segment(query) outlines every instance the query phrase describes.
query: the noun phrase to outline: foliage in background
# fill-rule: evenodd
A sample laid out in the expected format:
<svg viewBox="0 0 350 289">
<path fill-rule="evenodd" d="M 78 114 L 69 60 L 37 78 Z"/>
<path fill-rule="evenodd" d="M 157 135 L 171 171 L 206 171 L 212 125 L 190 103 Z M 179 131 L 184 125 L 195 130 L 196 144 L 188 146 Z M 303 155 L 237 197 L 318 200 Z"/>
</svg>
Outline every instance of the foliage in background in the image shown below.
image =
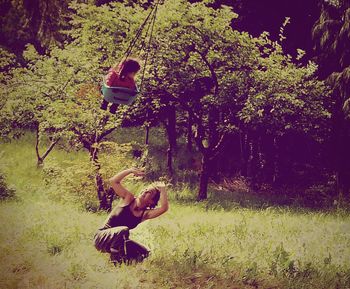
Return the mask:
<svg viewBox="0 0 350 289">
<path fill-rule="evenodd" d="M 35 129 L 37 133 L 36 149 L 38 164 L 42 164 L 45 158 L 59 142 L 67 148 L 85 148 L 95 166 L 95 178 L 96 190 L 103 209 L 111 206 L 104 200 L 109 197 L 104 188 L 100 170 L 104 168 L 99 161 L 100 144 L 110 138 L 120 125 L 165 125 L 169 145 L 166 156 L 169 179 L 175 182 L 184 171 L 179 172 L 179 167 L 191 171 L 190 165 L 186 169 L 176 157 L 176 144 L 180 136 L 188 139 L 186 145 L 196 164 L 201 154 L 201 164 L 188 180 L 194 183 L 199 172 L 198 199 L 206 199 L 209 181 L 220 182 L 221 176 L 243 175 L 255 188 L 265 184 L 282 185 L 294 185 L 299 182 L 297 176 L 315 171 L 303 179 L 311 181 L 302 183 L 303 189 L 330 178 L 327 162 L 323 161 L 326 140 L 330 127 L 329 116 L 333 102 L 329 98 L 328 89 L 323 82 L 316 79 L 317 66 L 311 62 L 306 65 L 298 62 L 303 56 L 302 52 L 294 59 L 283 51 L 281 43 L 275 42 L 267 32 L 257 37 L 231 29 L 231 22 L 238 16 L 226 5 L 214 10 L 206 1 L 192 4 L 185 1 L 174 1 L 168 0 L 159 8 L 143 91 L 134 105 L 120 108 L 116 117 L 99 109 L 101 99 L 99 83 L 106 70 L 120 59 L 148 11 L 145 5 L 115 2 L 108 5 L 96 6 L 91 3 L 70 2 L 70 21 L 60 33 L 65 36 L 63 45 L 49 46 L 46 54 L 39 53 L 33 45 L 28 45 L 23 55 L 27 65 L 21 67 L 9 65 L 11 56 L 4 52 L 5 77 L 3 81 L 5 92 L 1 112 L 3 122 L 1 135 L 16 136 L 24 129 Z M 192 82 L 200 77 L 210 77 L 215 88 L 205 95 L 196 95 Z M 142 63 L 148 53 L 139 50 L 145 39 L 141 36 L 134 50 Z M 50 140 L 43 153 L 39 150 L 42 140 Z M 281 26 L 280 41 L 285 41 L 284 31 L 288 21 Z M 299 147 L 307 147 L 307 153 L 298 153 Z"/>
<path fill-rule="evenodd" d="M 1 11 L 0 28 L 1 26 L 0 39 L 2 44 L 16 54 L 17 58 L 23 61 L 20 56 L 25 46 L 29 43 L 33 44 L 40 54 L 44 54 L 51 45 L 63 44 L 65 38 L 62 30 L 67 28 L 67 23 L 70 13 L 68 5 L 70 1 L 43 1 L 37 0 L 33 1 L 17 0 L 13 1 L 9 0 L 5 0 L 0 3 Z"/>
<path fill-rule="evenodd" d="M 216 10 L 208 7 L 203 3 L 189 4 L 185 1 L 167 1 L 159 11 L 158 24 L 155 28 L 156 36 L 153 44 L 156 51 L 150 69 L 150 75 L 147 79 L 147 95 L 153 98 L 153 107 L 168 114 L 175 107 L 178 123 L 186 122 L 184 130 L 188 139 L 194 138 L 197 150 L 202 154 L 202 166 L 198 199 L 205 199 L 208 179 L 216 174 L 220 166 L 215 159 L 221 153 L 223 158 L 230 152 L 221 150 L 225 141 L 238 139 L 242 146 L 234 149 L 233 154 L 242 160 L 238 171 L 243 175 L 258 181 L 254 176 L 260 173 L 267 175 L 264 180 L 271 183 L 280 178 L 279 172 L 282 162 L 272 159 L 269 155 L 277 155 L 282 144 L 279 138 L 289 134 L 309 135 L 312 140 L 322 144 L 329 130 L 329 109 L 330 101 L 327 87 L 323 82 L 316 79 L 317 66 L 311 62 L 305 67 L 284 53 L 280 44 L 271 40 L 268 33 L 263 33 L 258 39 L 231 29 L 229 21 L 237 16 L 227 6 Z M 191 92 L 194 80 L 204 76 L 211 78 L 215 86 L 214 90 L 206 96 L 197 96 Z M 263 146 L 257 136 L 275 144 L 270 146 Z M 167 11 L 174 11 L 170 15 Z"/>
<path fill-rule="evenodd" d="M 332 126 L 329 144 L 329 154 L 332 159 L 332 168 L 335 172 L 336 178 L 337 190 L 340 201 L 346 200 L 350 200 L 350 155 L 349 151 L 350 143 L 350 120 L 349 116 L 350 100 L 350 53 L 349 49 L 350 35 L 350 2 L 346 0 L 341 0 L 337 1 L 324 1 L 320 2 L 321 10 L 320 16 L 313 28 L 313 36 L 315 44 L 316 58 L 320 68 L 318 73 L 321 79 L 326 79 L 332 90 L 332 97 L 334 104 L 331 108 L 332 118 Z"/>
</svg>

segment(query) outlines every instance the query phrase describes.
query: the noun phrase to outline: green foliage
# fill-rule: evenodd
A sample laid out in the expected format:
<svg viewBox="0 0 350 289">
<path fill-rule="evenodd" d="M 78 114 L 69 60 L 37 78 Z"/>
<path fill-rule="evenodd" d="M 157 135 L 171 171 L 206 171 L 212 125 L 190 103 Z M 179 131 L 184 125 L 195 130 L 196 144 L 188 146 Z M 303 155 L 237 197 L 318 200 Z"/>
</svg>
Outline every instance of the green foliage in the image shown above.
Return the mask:
<svg viewBox="0 0 350 289">
<path fill-rule="evenodd" d="M 43 168 L 44 180 L 50 191 L 50 196 L 53 200 L 65 203 L 74 203 L 78 204 L 83 208 L 90 211 L 97 211 L 99 206 L 98 199 L 96 194 L 95 177 L 97 172 L 96 167 L 89 161 L 87 155 L 83 160 L 79 159 L 74 160 L 52 159 L 47 161 Z M 118 145 L 113 142 L 104 142 L 99 145 L 101 152 L 99 159 L 101 167 L 98 171 L 105 181 L 104 187 L 108 190 L 109 186 L 108 179 L 115 173 L 125 168 L 135 166 L 135 161 L 131 158 L 132 144 L 126 144 Z"/>
<path fill-rule="evenodd" d="M 341 106 L 344 106 L 345 113 L 347 113 L 346 106 L 348 99 L 350 99 L 350 93 L 349 89 L 350 85 L 350 72 L 349 51 L 347 47 L 350 40 L 350 4 L 346 1 L 326 1 L 322 6 L 321 14 L 314 26 L 313 31 L 313 36 L 316 41 L 316 49 L 319 54 L 317 58 L 321 66 L 321 76 L 328 79 L 333 91 L 336 102 L 340 102 Z M 337 99 L 337 95 L 340 95 L 340 99 Z M 337 105 L 334 109 L 338 110 Z M 328 66 L 327 63 L 333 63 Z"/>
<path fill-rule="evenodd" d="M 21 0 L 12 1 L 6 0 L 1 3 L 3 9 L 0 24 L 3 44 L 9 48 L 19 56 L 24 46 L 28 43 L 35 43 L 36 47 L 41 50 L 42 54 L 50 45 L 61 44 L 64 40 L 62 30 L 67 27 L 67 19 L 71 11 L 67 8 L 70 1 L 58 1 L 54 0 L 49 2 L 39 0 L 30 2 Z"/>
<path fill-rule="evenodd" d="M 98 85 L 106 69 L 116 62 L 121 56 L 125 46 L 132 36 L 134 31 L 138 26 L 141 18 L 142 10 L 128 8 L 121 3 L 117 3 L 110 6 L 96 7 L 92 5 L 72 3 L 71 8 L 74 13 L 70 22 L 71 28 L 65 31 L 70 40 L 64 47 L 50 47 L 50 55 L 40 55 L 32 45 L 28 45 L 23 55 L 28 64 L 25 68 L 12 68 L 12 77 L 6 81 L 7 90 L 6 103 L 2 111 L 8 118 L 3 120 L 11 126 L 5 131 L 10 134 L 16 134 L 18 129 L 37 127 L 40 137 L 46 136 L 52 140 L 56 140 L 63 137 L 73 142 L 82 144 L 88 149 L 96 142 L 96 138 L 116 128 L 121 123 L 108 113 L 100 110 L 99 105 L 102 100 Z M 135 15 L 127 22 L 122 20 L 124 15 Z M 125 29 L 129 29 L 129 34 L 125 35 Z"/>
<path fill-rule="evenodd" d="M 16 191 L 14 187 L 8 184 L 8 179 L 7 181 L 6 175 L 3 168 L 5 160 L 4 153 L 5 152 L 1 151 L 0 156 L 1 165 L 0 170 L 0 201 L 2 201 L 14 199 L 16 198 L 16 194 L 15 193 Z"/>
<path fill-rule="evenodd" d="M 167 108 L 176 107 L 178 122 L 184 127 L 183 134 L 188 129 L 184 124 L 190 114 L 194 120 L 191 132 L 201 153 L 208 151 L 213 155 L 219 152 L 226 137 L 254 131 L 273 138 L 295 132 L 310 136 L 322 143 L 329 131 L 329 96 L 327 87 L 314 76 L 317 66 L 313 63 L 303 66 L 283 52 L 281 45 L 271 40 L 268 33 L 263 33 L 259 38 L 231 29 L 231 21 L 238 16 L 229 7 L 223 6 L 219 9 L 211 8 L 208 2 L 190 3 L 184 0 L 179 1 L 169 0 L 160 6 L 150 49 L 143 90 L 135 104 L 129 107 L 121 106 L 116 116 L 98 109 L 102 100 L 99 84 L 107 69 L 119 61 L 149 10 L 144 9 L 142 3 L 133 5 L 117 2 L 97 7 L 90 3 L 70 2 L 69 24 L 64 30 L 65 40 L 63 45 L 51 45 L 44 56 L 38 52 L 36 46 L 28 44 L 23 54 L 26 64 L 23 68 L 9 63 L 9 55 L 4 54 L 3 61 L 10 76 L 4 79 L 4 99 L 1 103 L 1 135 L 17 136 L 26 128 L 38 130 L 38 140 L 62 141 L 68 149 L 86 149 L 92 158 L 97 157 L 103 141 L 124 122 L 128 124 L 156 124 L 167 121 Z M 210 94 L 198 98 L 188 93 L 194 79 L 209 75 L 217 85 Z M 135 45 L 134 51 L 142 64 L 148 54 L 139 48 L 144 44 L 144 34 Z M 182 173 L 180 177 L 192 181 L 196 179 L 196 173 Z M 162 171 L 166 165 L 158 166 L 153 162 L 151 171 Z M 289 23 L 287 18 L 280 31 L 282 42 L 284 27 Z M 180 159 L 175 165 L 182 166 Z M 299 50 L 299 60 L 303 53 Z"/>
<path fill-rule="evenodd" d="M 333 125 L 331 134 L 330 149 L 332 152 L 332 164 L 337 176 L 337 190 L 340 198 L 343 196 L 350 197 L 350 180 L 349 176 L 350 168 L 350 154 L 348 148 L 350 144 L 350 133 L 349 112 L 348 107 L 350 96 L 350 53 L 348 47 L 350 40 L 350 1 L 340 0 L 338 1 L 323 1 L 321 8 L 321 13 L 313 28 L 313 34 L 316 44 L 317 60 L 320 66 L 319 76 L 326 79 L 331 87 L 333 103 L 330 109 L 332 113 Z"/>
<path fill-rule="evenodd" d="M 258 69 L 251 73 L 251 81 L 254 83 L 249 90 L 247 99 L 242 110 L 238 114 L 241 119 L 246 123 L 248 123 L 250 128 L 264 130 L 273 135 L 282 135 L 289 131 L 297 131 L 315 136 L 324 134 L 328 131 L 330 114 L 325 105 L 330 102 L 329 91 L 323 82 L 316 80 L 315 75 L 317 68 L 315 64 L 311 62 L 305 67 L 294 64 L 290 56 L 284 55 L 281 47 L 276 43 L 271 43 L 263 34 L 259 39 L 261 47 L 268 43 L 273 45 L 274 49 L 268 52 L 268 56 L 260 60 L 262 69 Z"/>
<path fill-rule="evenodd" d="M 8 200 L 9 199 L 13 199 L 15 196 L 15 189 L 8 186 L 7 182 L 6 181 L 5 177 L 1 171 L 0 173 L 0 201 Z"/>
</svg>

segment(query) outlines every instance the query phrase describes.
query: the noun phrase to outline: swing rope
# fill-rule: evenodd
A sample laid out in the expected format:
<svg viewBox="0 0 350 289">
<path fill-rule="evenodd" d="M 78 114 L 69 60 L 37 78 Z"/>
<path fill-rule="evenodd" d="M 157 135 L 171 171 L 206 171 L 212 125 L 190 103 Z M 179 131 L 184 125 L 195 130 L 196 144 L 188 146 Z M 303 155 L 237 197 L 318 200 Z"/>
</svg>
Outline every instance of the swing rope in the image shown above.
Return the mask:
<svg viewBox="0 0 350 289">
<path fill-rule="evenodd" d="M 145 38 L 147 37 L 150 25 L 153 23 L 153 27 L 154 25 L 155 20 L 156 16 L 156 13 L 158 6 L 160 2 L 160 0 L 158 0 L 156 4 L 154 5 L 142 24 L 140 26 L 137 31 L 135 36 L 130 43 L 127 49 L 122 58 L 122 63 L 130 56 L 135 45 L 137 41 L 140 37 L 149 19 L 151 18 L 151 23 L 149 24 L 147 29 Z M 142 47 L 143 48 L 144 44 Z"/>
<path fill-rule="evenodd" d="M 140 26 L 137 31 L 135 36 L 130 43 L 127 49 L 122 58 L 123 61 L 125 61 L 130 55 L 132 51 L 133 47 L 140 36 L 141 35 L 144 28 L 144 27 L 148 21 L 148 20 L 151 16 L 155 7 L 153 7 L 148 15 L 144 21 Z"/>
<path fill-rule="evenodd" d="M 147 36 L 148 33 L 151 26 L 150 34 L 149 38 L 148 45 L 146 52 L 144 65 L 141 79 L 140 90 L 142 89 L 143 84 L 145 76 L 146 67 L 150 50 L 151 43 L 153 36 L 154 27 L 156 19 L 156 17 L 158 9 L 158 5 L 160 2 L 160 0 L 158 0 L 158 1 L 155 6 L 155 10 L 150 24 L 148 28 L 146 36 Z M 147 39 L 146 37 L 145 39 Z"/>
</svg>

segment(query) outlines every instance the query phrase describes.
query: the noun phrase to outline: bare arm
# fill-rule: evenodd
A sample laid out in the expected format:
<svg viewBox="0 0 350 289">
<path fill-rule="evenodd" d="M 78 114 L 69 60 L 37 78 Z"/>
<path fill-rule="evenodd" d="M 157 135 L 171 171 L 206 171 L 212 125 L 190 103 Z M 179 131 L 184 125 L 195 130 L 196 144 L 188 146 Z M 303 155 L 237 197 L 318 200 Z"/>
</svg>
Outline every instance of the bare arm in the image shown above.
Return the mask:
<svg viewBox="0 0 350 289">
<path fill-rule="evenodd" d="M 120 172 L 111 178 L 109 179 L 110 183 L 111 186 L 117 195 L 122 198 L 126 201 L 131 201 L 134 197 L 134 195 L 125 188 L 121 183 L 124 178 L 130 174 L 133 174 L 137 176 L 141 176 L 144 175 L 143 171 L 136 169 L 127 169 Z"/>
<path fill-rule="evenodd" d="M 169 208 L 169 204 L 167 194 L 167 190 L 166 192 L 165 186 L 158 186 L 157 188 L 159 189 L 160 193 L 160 198 L 159 203 L 160 201 L 160 207 L 155 209 L 146 210 L 143 216 L 142 221 L 155 218 L 161 215 L 166 212 Z"/>
</svg>

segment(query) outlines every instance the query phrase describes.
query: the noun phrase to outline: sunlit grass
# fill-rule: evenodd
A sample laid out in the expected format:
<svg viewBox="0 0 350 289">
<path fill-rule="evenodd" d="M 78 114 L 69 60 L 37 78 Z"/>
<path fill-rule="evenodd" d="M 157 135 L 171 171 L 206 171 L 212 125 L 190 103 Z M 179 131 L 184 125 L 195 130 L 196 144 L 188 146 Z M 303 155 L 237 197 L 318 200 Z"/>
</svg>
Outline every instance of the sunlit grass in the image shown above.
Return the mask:
<svg viewBox="0 0 350 289">
<path fill-rule="evenodd" d="M 7 175 L 8 182 L 16 186 L 19 200 L 0 203 L 1 228 L 0 233 L 0 288 L 325 288 L 350 288 L 350 217 L 344 213 L 330 212 L 313 212 L 284 208 L 249 209 L 241 208 L 238 204 L 230 210 L 217 199 L 218 205 L 214 206 L 210 202 L 194 203 L 172 202 L 169 212 L 157 219 L 143 223 L 131 233 L 131 238 L 144 244 L 152 250 L 151 256 L 141 264 L 120 267 L 116 268 L 108 262 L 108 256 L 97 252 L 92 244 L 93 233 L 106 217 L 105 213 L 88 213 L 71 204 L 53 202 L 46 193 L 40 172 L 36 167 L 34 150 L 30 138 L 9 144 L 1 144 L 0 149 L 3 153 L 3 170 Z M 84 154 L 63 152 L 58 150 L 48 157 L 55 157 L 60 162 L 67 158 L 84 159 Z M 171 199 L 190 200 L 191 189 L 184 187 L 181 192 L 170 191 Z M 132 185 L 132 190 L 137 190 L 139 185 Z"/>
</svg>

